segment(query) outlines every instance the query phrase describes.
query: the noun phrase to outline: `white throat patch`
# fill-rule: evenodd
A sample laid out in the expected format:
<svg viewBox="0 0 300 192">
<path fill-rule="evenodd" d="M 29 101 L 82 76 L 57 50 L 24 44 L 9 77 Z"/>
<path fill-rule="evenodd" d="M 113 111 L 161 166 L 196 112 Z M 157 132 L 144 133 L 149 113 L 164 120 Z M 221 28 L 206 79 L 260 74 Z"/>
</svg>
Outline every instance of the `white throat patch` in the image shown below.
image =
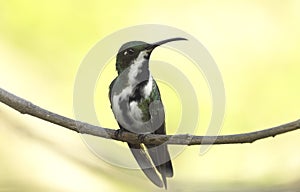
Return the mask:
<svg viewBox="0 0 300 192">
<path fill-rule="evenodd" d="M 136 59 L 134 60 L 132 65 L 130 66 L 128 74 L 129 82 L 128 80 L 129 85 L 134 85 L 135 83 L 139 83 L 141 82 L 136 82 L 136 78 L 138 74 L 142 71 L 143 62 L 146 60 L 145 57 L 146 56 L 148 55 L 147 51 L 141 51 Z"/>
</svg>

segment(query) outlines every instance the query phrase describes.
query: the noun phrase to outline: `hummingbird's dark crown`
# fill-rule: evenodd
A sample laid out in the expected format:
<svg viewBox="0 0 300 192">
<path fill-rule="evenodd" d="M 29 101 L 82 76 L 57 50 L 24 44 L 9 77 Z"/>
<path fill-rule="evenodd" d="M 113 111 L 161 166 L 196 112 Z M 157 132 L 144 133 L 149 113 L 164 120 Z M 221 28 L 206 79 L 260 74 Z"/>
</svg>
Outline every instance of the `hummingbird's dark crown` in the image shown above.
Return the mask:
<svg viewBox="0 0 300 192">
<path fill-rule="evenodd" d="M 119 53 L 130 48 L 142 45 L 149 45 L 148 43 L 141 41 L 131 41 L 129 42 L 128 42 L 122 45 L 119 50 L 118 53 Z"/>
</svg>

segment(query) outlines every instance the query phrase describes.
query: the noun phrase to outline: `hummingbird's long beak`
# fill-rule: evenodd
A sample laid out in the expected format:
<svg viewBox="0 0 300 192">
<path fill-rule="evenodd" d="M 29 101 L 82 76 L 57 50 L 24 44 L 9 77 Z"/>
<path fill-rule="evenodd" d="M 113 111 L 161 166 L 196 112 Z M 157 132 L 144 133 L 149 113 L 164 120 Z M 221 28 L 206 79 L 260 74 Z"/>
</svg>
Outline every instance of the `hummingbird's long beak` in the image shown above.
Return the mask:
<svg viewBox="0 0 300 192">
<path fill-rule="evenodd" d="M 178 37 L 176 38 L 172 38 L 168 39 L 153 43 L 152 45 L 151 43 L 149 47 L 147 47 L 147 50 L 151 51 L 150 52 L 155 48 L 161 45 L 169 42 L 183 40 L 188 40 L 185 38 Z"/>
</svg>

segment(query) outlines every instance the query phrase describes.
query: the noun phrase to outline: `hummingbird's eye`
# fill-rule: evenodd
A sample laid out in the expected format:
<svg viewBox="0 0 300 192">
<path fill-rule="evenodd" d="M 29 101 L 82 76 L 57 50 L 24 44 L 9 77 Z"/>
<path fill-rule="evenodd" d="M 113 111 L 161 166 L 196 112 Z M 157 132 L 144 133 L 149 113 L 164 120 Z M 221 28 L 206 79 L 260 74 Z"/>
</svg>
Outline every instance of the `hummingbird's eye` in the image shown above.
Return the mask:
<svg viewBox="0 0 300 192">
<path fill-rule="evenodd" d="M 135 52 L 134 51 L 133 49 L 129 49 L 128 51 L 129 55 L 131 55 Z"/>
<path fill-rule="evenodd" d="M 127 54 L 132 55 L 134 52 L 134 50 L 130 48 L 131 49 L 129 49 L 125 51 L 124 51 L 123 55 L 125 55 L 126 57 Z"/>
</svg>

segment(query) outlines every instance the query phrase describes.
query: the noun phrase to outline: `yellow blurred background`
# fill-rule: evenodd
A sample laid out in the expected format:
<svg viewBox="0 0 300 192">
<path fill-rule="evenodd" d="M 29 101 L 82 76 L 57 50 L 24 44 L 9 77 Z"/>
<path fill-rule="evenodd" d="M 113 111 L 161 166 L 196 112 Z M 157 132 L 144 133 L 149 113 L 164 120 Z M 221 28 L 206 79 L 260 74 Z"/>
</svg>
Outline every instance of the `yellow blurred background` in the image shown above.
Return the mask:
<svg viewBox="0 0 300 192">
<path fill-rule="evenodd" d="M 295 0 L 285 1 L 169 1 L 107 1 L 106 3 L 98 1 L 39 1 L 35 0 L 13 1 L 0 1 L 0 87 L 5 89 L 42 107 L 62 115 L 73 118 L 73 86 L 77 70 L 82 60 L 94 44 L 111 33 L 126 27 L 142 24 L 161 24 L 176 27 L 196 37 L 208 50 L 215 60 L 223 77 L 226 93 L 226 112 L 221 134 L 243 133 L 267 128 L 298 119 L 300 114 L 299 86 L 300 74 L 300 1 Z M 98 158 L 87 148 L 79 134 L 26 115 L 22 115 L 0 103 L 0 191 L 142 191 L 160 191 L 141 172 L 114 167 Z M 252 144 L 216 145 L 203 155 L 199 155 L 199 146 L 188 147 L 181 155 L 174 159 L 175 176 L 168 180 L 170 191 L 250 191 L 255 190 L 280 191 L 300 189 L 300 131 L 295 131 L 286 134 L 258 141 Z M 168 88 L 162 87 L 162 92 L 169 93 Z M 203 134 L 204 130 L 198 129 L 196 133 Z M 167 101 L 166 107 L 173 106 Z M 106 112 L 111 116 L 109 107 Z"/>
</svg>

